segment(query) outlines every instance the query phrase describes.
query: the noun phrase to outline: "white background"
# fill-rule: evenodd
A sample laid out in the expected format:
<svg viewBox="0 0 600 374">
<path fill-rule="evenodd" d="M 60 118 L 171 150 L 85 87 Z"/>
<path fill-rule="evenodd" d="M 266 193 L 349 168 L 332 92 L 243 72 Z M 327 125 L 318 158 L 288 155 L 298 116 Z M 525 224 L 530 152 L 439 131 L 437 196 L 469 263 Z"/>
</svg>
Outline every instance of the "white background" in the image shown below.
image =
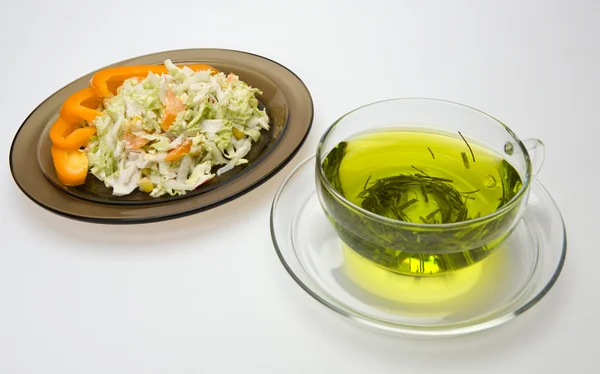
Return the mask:
<svg viewBox="0 0 600 374">
<path fill-rule="evenodd" d="M 19 1 L 0 2 L 1 135 L 0 208 L 0 373 L 317 373 L 562 373 L 572 371 L 594 372 L 600 363 L 597 339 L 600 334 L 598 265 L 600 261 L 597 163 L 600 117 L 600 4 L 597 0 L 481 1 L 307 1 L 278 2 L 188 1 Z M 313 152 L 320 135 L 336 118 L 359 105 L 386 98 L 424 96 L 458 101 L 485 111 L 502 120 L 522 138 L 538 137 L 546 143 L 546 161 L 539 177 L 561 207 L 567 225 L 569 244 L 566 266 L 556 286 L 536 307 L 507 325 L 483 333 L 453 339 L 418 341 L 385 337 L 350 326 L 300 290 L 278 262 L 268 233 L 269 205 L 278 185 L 297 163 Z M 273 58 L 299 75 L 312 93 L 315 109 L 314 127 L 302 150 L 282 172 L 260 187 L 229 204 L 201 214 L 162 223 L 121 227 L 86 224 L 55 216 L 30 202 L 16 187 L 8 169 L 9 144 L 23 120 L 48 95 L 83 74 L 119 60 L 162 50 L 205 47 L 237 49 Z"/>
</svg>

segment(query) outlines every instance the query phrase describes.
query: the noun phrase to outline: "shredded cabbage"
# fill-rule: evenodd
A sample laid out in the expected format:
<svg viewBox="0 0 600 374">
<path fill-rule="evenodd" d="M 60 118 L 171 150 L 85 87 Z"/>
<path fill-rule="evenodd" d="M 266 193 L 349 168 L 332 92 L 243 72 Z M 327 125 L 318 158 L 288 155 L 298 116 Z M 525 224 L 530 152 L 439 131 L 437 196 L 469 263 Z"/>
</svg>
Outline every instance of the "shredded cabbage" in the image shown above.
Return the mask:
<svg viewBox="0 0 600 374">
<path fill-rule="evenodd" d="M 261 94 L 260 90 L 251 87 L 233 74 L 226 75 L 222 73 L 211 75 L 209 71 L 193 71 L 187 67 L 179 68 L 168 59 L 164 63 L 169 73 L 160 75 L 150 73 L 143 79 L 134 78 L 128 79 L 117 89 L 117 94 L 104 100 L 102 110 L 103 115 L 96 118 L 94 122 L 97 132 L 86 148 L 91 173 L 112 189 L 114 195 L 120 196 L 127 195 L 139 188 L 153 196 L 186 194 L 217 175 L 227 173 L 237 166 L 248 162 L 245 158 L 254 143 L 260 139 L 262 130 L 269 130 L 269 119 L 265 111 L 258 108 L 257 94 Z M 169 104 L 169 95 L 174 95 L 181 105 L 181 109 L 176 115 L 171 126 L 165 132 L 161 125 Z M 175 160 L 169 161 L 172 152 L 180 154 Z M 148 188 L 148 180 L 153 188 Z"/>
</svg>

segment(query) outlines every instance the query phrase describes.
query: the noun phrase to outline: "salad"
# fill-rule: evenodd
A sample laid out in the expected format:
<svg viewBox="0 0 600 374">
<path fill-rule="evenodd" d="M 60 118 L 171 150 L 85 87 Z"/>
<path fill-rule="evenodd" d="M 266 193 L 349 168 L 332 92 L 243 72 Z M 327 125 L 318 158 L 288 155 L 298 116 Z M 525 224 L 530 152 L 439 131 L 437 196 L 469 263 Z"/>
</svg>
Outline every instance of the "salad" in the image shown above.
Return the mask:
<svg viewBox="0 0 600 374">
<path fill-rule="evenodd" d="M 247 162 L 245 158 L 254 143 L 260 139 L 262 130 L 269 130 L 269 119 L 265 110 L 259 109 L 256 95 L 262 92 L 248 85 L 232 73 L 226 75 L 206 65 L 177 66 L 167 59 L 161 67 L 126 67 L 119 71 L 95 73 L 89 90 L 73 100 L 80 105 L 69 111 L 68 98 L 61 111 L 61 117 L 49 132 L 53 142 L 52 154 L 59 179 L 67 185 L 82 184 L 86 178 L 73 178 L 69 173 L 76 167 L 83 168 L 85 157 L 85 176 L 89 172 L 111 189 L 114 196 L 125 196 L 138 189 L 155 197 L 163 195 L 184 195 L 211 179 Z M 119 84 L 113 93 L 108 89 L 115 80 Z M 99 106 L 84 105 L 93 101 Z"/>
</svg>

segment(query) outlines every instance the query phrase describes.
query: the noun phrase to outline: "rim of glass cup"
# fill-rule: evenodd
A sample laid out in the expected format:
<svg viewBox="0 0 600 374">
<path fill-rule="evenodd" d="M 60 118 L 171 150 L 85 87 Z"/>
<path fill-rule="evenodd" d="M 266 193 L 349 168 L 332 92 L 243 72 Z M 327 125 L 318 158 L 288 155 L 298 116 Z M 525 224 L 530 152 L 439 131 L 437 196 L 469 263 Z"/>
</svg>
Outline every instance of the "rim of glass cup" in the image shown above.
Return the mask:
<svg viewBox="0 0 600 374">
<path fill-rule="evenodd" d="M 331 125 L 327 129 L 320 138 L 315 156 L 319 173 L 319 178 L 329 193 L 333 194 L 342 203 L 358 211 L 369 218 L 389 224 L 408 227 L 437 229 L 444 228 L 457 228 L 469 226 L 477 223 L 491 220 L 501 215 L 505 212 L 513 208 L 525 193 L 530 186 L 532 167 L 531 160 L 527 149 L 522 142 L 510 128 L 496 118 L 476 108 L 470 106 L 447 100 L 431 98 L 415 98 L 394 98 L 376 101 L 358 107 L 346 113 L 340 117 Z M 514 197 L 506 204 L 492 213 L 482 216 L 478 218 L 460 222 L 437 224 L 431 224 L 407 222 L 385 217 L 369 211 L 349 201 L 334 188 L 326 177 L 322 167 L 321 158 L 323 151 L 323 145 L 328 135 L 335 129 L 338 124 L 348 116 L 366 107 L 372 106 L 391 101 L 429 101 L 449 104 L 480 113 L 489 118 L 502 127 L 514 140 L 520 148 L 525 159 L 526 167 L 525 174 L 522 186 Z"/>
</svg>

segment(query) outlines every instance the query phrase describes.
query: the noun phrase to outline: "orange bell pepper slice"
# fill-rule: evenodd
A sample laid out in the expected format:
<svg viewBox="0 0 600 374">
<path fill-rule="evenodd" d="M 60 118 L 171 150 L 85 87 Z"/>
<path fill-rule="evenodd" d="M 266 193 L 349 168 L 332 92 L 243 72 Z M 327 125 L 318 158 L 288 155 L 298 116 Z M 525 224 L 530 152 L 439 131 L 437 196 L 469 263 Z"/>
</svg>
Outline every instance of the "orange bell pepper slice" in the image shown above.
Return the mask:
<svg viewBox="0 0 600 374">
<path fill-rule="evenodd" d="M 77 122 L 70 122 L 61 117 L 59 117 L 52 126 L 49 131 L 49 135 L 54 145 L 59 148 L 67 150 L 76 150 L 88 144 L 89 140 L 96 132 L 95 127 L 81 127 Z"/>
<path fill-rule="evenodd" d="M 75 186 L 84 184 L 88 173 L 88 162 L 87 155 L 82 150 L 67 150 L 56 147 L 58 146 L 52 145 L 51 152 L 57 176 L 60 182 L 67 186 Z"/>
<path fill-rule="evenodd" d="M 150 71 L 156 74 L 160 74 L 168 70 L 163 66 L 142 65 L 140 66 L 126 66 L 110 68 L 98 71 L 92 77 L 90 83 L 91 87 L 97 96 L 103 98 L 108 97 L 115 92 L 109 88 L 109 83 L 117 82 L 121 84 L 127 79 L 137 77 L 147 76 Z"/>
<path fill-rule="evenodd" d="M 138 149 L 150 142 L 150 140 L 142 137 L 139 137 L 131 133 L 127 132 L 123 134 L 123 139 L 127 142 L 130 149 Z"/>
<path fill-rule="evenodd" d="M 61 109 L 60 116 L 67 121 L 72 122 L 80 122 L 84 120 L 91 124 L 92 124 L 96 117 L 102 116 L 102 113 L 95 109 L 100 105 L 100 100 L 91 88 L 88 87 L 75 93 L 66 99 Z"/>
<path fill-rule="evenodd" d="M 150 71 L 155 74 L 165 74 L 169 72 L 164 65 L 140 65 L 138 66 L 126 66 L 109 68 L 96 72 L 90 80 L 90 84 L 97 97 L 103 98 L 108 97 L 115 93 L 117 88 L 127 79 L 137 77 L 146 77 Z M 178 67 L 188 66 L 191 70 L 198 71 L 210 69 L 214 74 L 219 72 L 209 65 L 203 64 L 191 64 L 189 65 L 178 65 Z"/>
<path fill-rule="evenodd" d="M 170 89 L 167 89 L 165 97 L 166 102 L 166 106 L 162 121 L 161 128 L 166 132 L 171 126 L 179 113 L 183 112 L 186 108 L 184 104 L 180 101 Z"/>
<path fill-rule="evenodd" d="M 164 160 L 170 162 L 179 160 L 190 152 L 192 143 L 191 140 L 186 140 L 185 142 L 180 145 L 176 148 L 168 152 Z"/>
</svg>

